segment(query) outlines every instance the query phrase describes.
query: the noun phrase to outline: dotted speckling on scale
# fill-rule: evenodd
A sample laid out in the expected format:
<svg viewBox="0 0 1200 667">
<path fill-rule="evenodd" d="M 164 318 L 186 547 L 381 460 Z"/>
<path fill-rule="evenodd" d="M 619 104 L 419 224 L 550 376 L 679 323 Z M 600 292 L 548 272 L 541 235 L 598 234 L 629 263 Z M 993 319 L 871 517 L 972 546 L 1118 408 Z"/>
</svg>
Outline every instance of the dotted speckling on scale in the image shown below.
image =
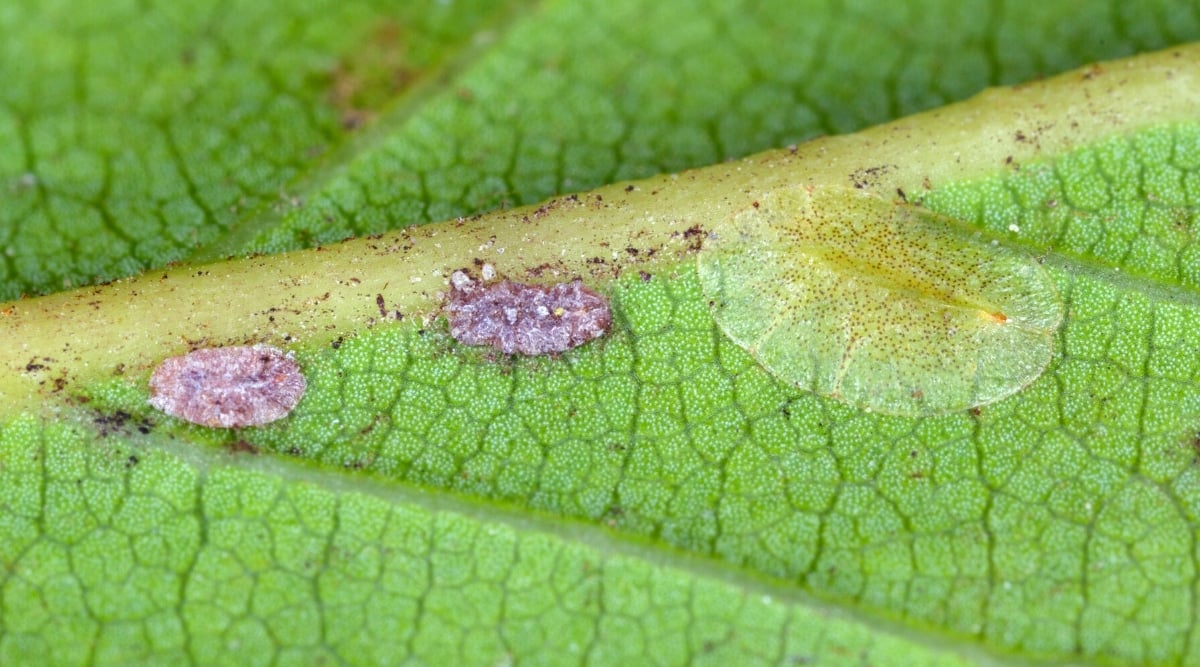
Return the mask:
<svg viewBox="0 0 1200 667">
<path fill-rule="evenodd" d="M 283 418 L 296 406 L 306 389 L 306 381 L 291 354 L 269 346 L 259 345 L 199 349 L 186 355 L 165 359 L 155 370 L 150 379 L 151 405 L 170 415 L 199 425 L 228 428 L 261 425 Z"/>
<path fill-rule="evenodd" d="M 612 317 L 608 302 L 603 296 L 584 286 L 580 279 L 551 286 L 529 285 L 506 280 L 492 283 L 480 283 L 464 270 L 451 274 L 447 309 L 452 337 L 465 345 L 489 345 L 506 354 L 540 355 L 563 352 L 604 335 L 610 329 Z M 483 276 L 494 276 L 494 268 L 485 264 Z"/>
</svg>

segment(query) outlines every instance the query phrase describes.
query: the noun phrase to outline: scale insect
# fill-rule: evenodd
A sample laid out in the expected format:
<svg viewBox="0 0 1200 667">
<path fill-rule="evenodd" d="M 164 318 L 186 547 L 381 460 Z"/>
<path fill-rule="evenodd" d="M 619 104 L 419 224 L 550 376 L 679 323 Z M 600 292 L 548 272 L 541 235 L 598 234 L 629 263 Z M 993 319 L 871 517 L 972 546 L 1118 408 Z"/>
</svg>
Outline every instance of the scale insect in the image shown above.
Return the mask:
<svg viewBox="0 0 1200 667">
<path fill-rule="evenodd" d="M 226 428 L 253 426 L 269 423 L 287 416 L 298 403 L 306 390 L 306 380 L 291 354 L 269 346 L 256 345 L 199 349 L 185 355 L 166 359 L 154 370 L 149 382 L 152 406 L 172 416 L 203 426 Z"/>
<path fill-rule="evenodd" d="M 505 280 L 486 282 L 495 273 L 491 265 L 483 265 L 484 282 L 477 281 L 465 270 L 455 271 L 450 277 L 451 290 L 447 298 L 446 312 L 449 320 L 451 336 L 461 343 L 474 346 L 489 345 L 505 354 L 519 354 L 531 356 L 560 353 L 605 335 L 611 326 L 612 316 L 607 300 L 596 292 L 584 286 L 579 279 L 550 286 L 532 285 Z"/>
<path fill-rule="evenodd" d="M 718 326 L 771 374 L 798 387 L 838 399 L 865 410 L 904 416 L 944 414 L 996 402 L 1026 387 L 1047 368 L 1053 353 L 1053 334 L 1062 320 L 1062 306 L 1056 287 L 1044 267 L 1024 254 L 990 243 L 954 221 L 912 205 L 896 203 L 848 187 L 793 187 L 761 196 L 756 206 L 737 214 L 706 240 L 697 260 L 701 283 Z"/>
</svg>

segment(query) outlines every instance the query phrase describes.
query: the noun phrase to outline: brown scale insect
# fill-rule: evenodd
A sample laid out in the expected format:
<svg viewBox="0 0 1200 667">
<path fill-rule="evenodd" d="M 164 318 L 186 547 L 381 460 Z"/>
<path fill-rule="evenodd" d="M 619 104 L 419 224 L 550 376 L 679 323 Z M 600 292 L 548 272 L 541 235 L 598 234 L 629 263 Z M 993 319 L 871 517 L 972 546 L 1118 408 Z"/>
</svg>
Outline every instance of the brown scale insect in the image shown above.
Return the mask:
<svg viewBox="0 0 1200 667">
<path fill-rule="evenodd" d="M 562 352 L 604 335 L 611 327 L 612 317 L 607 299 L 583 285 L 579 279 L 550 286 L 531 285 L 505 280 L 486 284 L 476 281 L 468 272 L 460 270 L 452 274 L 447 310 L 451 335 L 459 342 L 468 345 L 489 345 L 506 354 L 541 355 Z M 490 264 L 481 269 L 485 279 L 495 275 Z"/>
<path fill-rule="evenodd" d="M 157 367 L 150 378 L 151 405 L 172 416 L 203 426 L 228 428 L 261 425 L 283 418 L 297 405 L 306 388 L 306 381 L 291 354 L 265 345 L 198 349 L 186 355 L 168 358 Z"/>
</svg>

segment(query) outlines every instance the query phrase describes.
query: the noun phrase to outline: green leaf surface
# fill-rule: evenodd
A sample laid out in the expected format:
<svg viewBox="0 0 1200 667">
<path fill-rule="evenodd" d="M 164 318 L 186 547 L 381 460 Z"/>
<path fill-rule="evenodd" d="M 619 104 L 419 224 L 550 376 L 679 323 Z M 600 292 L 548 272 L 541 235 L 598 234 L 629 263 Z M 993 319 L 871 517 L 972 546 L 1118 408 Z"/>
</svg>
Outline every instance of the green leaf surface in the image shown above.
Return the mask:
<svg viewBox="0 0 1200 667">
<path fill-rule="evenodd" d="M 1084 11 L 1068 3 L 760 3 L 453 3 L 399 8 L 357 3 L 130 5 L 65 2 L 0 9 L 6 84 L 0 92 L 0 226 L 8 297 L 153 270 L 136 279 L 0 305 L 0 664 L 968 664 L 981 663 L 1200 664 L 1196 614 L 1200 309 L 1194 255 L 1200 183 L 1200 57 L 1195 46 L 1097 66 L 872 129 L 683 174 L 616 185 L 519 209 L 299 252 L 198 266 L 166 266 L 178 259 L 301 248 L 735 157 L 815 136 L 850 131 L 965 97 L 986 85 L 1024 81 L 1102 59 L 1198 38 L 1197 10 L 1181 4 L 1112 3 Z M 847 185 L 960 220 L 992 243 L 1042 259 L 1067 312 L 1047 372 L 1011 398 L 967 412 L 913 419 L 867 413 L 776 380 L 718 329 L 701 291 L 693 251 L 761 193 L 792 183 Z M 455 344 L 437 310 L 449 271 L 479 260 L 517 279 L 548 282 L 580 274 L 610 298 L 616 319 L 610 336 L 557 357 L 512 359 Z M 310 388 L 290 418 L 265 427 L 223 431 L 188 425 L 149 408 L 145 380 L 158 360 L 195 346 L 267 342 L 294 350 Z"/>
</svg>

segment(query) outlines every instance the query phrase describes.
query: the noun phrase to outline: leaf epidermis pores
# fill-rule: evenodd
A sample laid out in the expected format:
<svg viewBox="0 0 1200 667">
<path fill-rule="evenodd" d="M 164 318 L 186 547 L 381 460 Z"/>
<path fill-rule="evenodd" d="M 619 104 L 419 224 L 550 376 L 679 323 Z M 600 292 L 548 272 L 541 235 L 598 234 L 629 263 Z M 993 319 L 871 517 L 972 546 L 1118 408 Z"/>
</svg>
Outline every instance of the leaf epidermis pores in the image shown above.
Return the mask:
<svg viewBox="0 0 1200 667">
<path fill-rule="evenodd" d="M 772 375 L 796 386 L 874 412 L 907 417 L 945 414 L 995 402 L 1014 394 L 1038 377 L 1051 361 L 1054 333 L 1063 318 L 1061 301 L 1051 277 L 1039 263 L 1019 252 L 993 243 L 950 219 L 909 204 L 889 202 L 873 194 L 842 186 L 795 186 L 768 194 L 712 231 L 697 257 L 702 286 L 718 326 Z"/>
</svg>

